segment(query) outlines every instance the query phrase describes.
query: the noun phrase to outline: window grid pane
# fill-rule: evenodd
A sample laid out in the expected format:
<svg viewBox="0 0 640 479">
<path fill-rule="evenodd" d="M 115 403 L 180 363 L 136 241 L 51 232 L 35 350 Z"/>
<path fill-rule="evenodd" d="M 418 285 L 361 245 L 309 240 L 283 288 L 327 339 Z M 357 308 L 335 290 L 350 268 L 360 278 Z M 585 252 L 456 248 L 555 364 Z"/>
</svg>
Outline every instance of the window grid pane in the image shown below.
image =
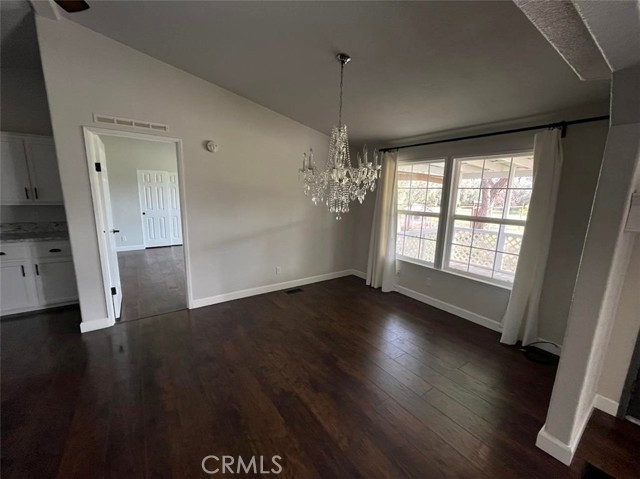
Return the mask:
<svg viewBox="0 0 640 479">
<path fill-rule="evenodd" d="M 463 246 L 471 246 L 472 235 L 473 233 L 473 229 L 471 225 L 471 222 L 462 220 L 455 220 L 452 240 L 452 244 L 457 244 Z"/>
<path fill-rule="evenodd" d="M 513 282 L 531 196 L 533 165 L 532 155 L 515 156 L 459 160 L 457 171 L 457 190 L 454 196 L 456 203 L 454 207 L 453 230 L 450 234 L 451 244 L 448 263 L 449 268 L 504 282 Z M 474 222 L 458 218 L 461 216 L 491 218 L 492 221 Z M 503 219 L 522 222 L 522 226 L 501 224 Z"/>
<path fill-rule="evenodd" d="M 419 251 L 420 241 L 419 237 L 405 236 L 404 241 L 403 251 L 403 255 L 412 258 L 418 258 Z"/>
<path fill-rule="evenodd" d="M 424 261 L 428 263 L 433 264 L 435 260 L 436 243 L 439 218 L 434 216 L 410 215 L 403 213 L 398 213 L 398 225 L 396 245 L 396 253 L 403 256 Z"/>
<path fill-rule="evenodd" d="M 445 164 L 442 160 L 437 162 L 415 163 L 408 165 L 401 165 L 398 170 L 398 208 L 402 210 L 421 212 L 429 212 L 439 214 L 442 197 L 442 187 Z"/>
<path fill-rule="evenodd" d="M 419 259 L 428 263 L 433 264 L 435 260 L 436 242 L 435 240 L 421 239 L 420 254 Z"/>
<path fill-rule="evenodd" d="M 471 248 L 466 246 L 456 245 L 452 245 L 449 263 L 449 267 L 454 269 L 461 270 L 467 272 L 469 268 L 470 252 Z"/>
</svg>

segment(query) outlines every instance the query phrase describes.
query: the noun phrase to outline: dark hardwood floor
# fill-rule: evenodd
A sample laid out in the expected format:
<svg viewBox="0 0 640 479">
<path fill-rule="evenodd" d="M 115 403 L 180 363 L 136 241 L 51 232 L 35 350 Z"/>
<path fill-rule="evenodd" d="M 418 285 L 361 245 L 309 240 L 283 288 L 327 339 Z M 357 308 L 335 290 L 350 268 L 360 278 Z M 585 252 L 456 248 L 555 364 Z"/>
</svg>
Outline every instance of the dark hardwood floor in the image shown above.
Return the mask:
<svg viewBox="0 0 640 479">
<path fill-rule="evenodd" d="M 118 253 L 118 258 L 123 296 L 122 312 L 119 321 L 129 321 L 158 315 L 187 308 L 186 297 L 186 285 L 184 251 L 182 246 L 173 246 Z"/>
<path fill-rule="evenodd" d="M 631 440 L 614 439 L 619 430 L 637 439 L 639 430 L 603 424 L 599 414 L 590 425 L 572 467 L 567 468 L 534 446 L 536 435 L 544 421 L 556 368 L 529 361 L 516 349 L 499 345 L 496 333 L 395 293 L 384 294 L 368 288 L 361 279 L 349 277 L 303 287 L 303 293 L 276 292 L 190 311 L 186 310 L 119 325 L 80 336 L 76 308 L 2 322 L 2 478 L 104 478 L 209 477 L 200 468 L 204 456 L 282 456 L 282 478 L 318 478 L 579 477 L 588 460 L 620 477 L 637 477 L 639 461 L 625 447 Z M 598 460 L 618 447 L 625 462 Z M 233 477 L 259 477 L 252 474 L 238 474 Z"/>
<path fill-rule="evenodd" d="M 578 463 L 588 461 L 590 464 L 616 478 L 640 478 L 640 427 L 628 421 L 615 418 L 601 411 L 595 410 L 586 429 L 581 442 L 576 453 Z"/>
</svg>

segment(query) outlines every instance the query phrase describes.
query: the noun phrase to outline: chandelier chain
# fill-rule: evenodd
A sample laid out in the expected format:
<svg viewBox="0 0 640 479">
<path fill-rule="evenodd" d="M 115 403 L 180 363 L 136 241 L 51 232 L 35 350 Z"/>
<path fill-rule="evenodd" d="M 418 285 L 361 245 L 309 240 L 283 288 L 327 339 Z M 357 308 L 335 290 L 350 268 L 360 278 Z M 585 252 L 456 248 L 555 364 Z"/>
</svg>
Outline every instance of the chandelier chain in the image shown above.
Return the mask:
<svg viewBox="0 0 640 479">
<path fill-rule="evenodd" d="M 340 82 L 339 104 L 339 112 L 338 127 L 342 126 L 342 120 L 343 98 L 343 86 L 344 70 L 345 62 L 341 61 Z"/>
<path fill-rule="evenodd" d="M 342 123 L 344 67 L 352 58 L 341 52 L 337 57 L 341 64 L 340 77 L 339 108 L 338 125 L 333 127 L 331 131 L 327 161 L 319 167 L 315 162 L 312 148 L 303 155 L 302 167 L 299 171 L 303 184 L 303 192 L 309 196 L 314 204 L 323 204 L 340 220 L 343 214 L 349 212 L 349 202 L 356 200 L 362 203 L 367 192 L 375 190 L 376 180 L 380 177 L 381 159 L 377 150 L 374 151 L 372 161 L 370 161 L 366 145 L 363 149 L 362 154 L 358 153 L 357 167 L 351 164 L 347 125 Z"/>
</svg>

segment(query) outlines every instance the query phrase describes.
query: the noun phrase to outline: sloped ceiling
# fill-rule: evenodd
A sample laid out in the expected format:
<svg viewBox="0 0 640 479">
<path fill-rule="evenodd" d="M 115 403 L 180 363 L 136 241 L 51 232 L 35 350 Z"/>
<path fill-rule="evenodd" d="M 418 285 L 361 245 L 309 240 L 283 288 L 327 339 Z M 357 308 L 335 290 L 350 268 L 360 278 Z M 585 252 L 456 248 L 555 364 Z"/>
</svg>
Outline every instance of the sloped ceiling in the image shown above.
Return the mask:
<svg viewBox="0 0 640 479">
<path fill-rule="evenodd" d="M 36 34 L 35 23 L 31 14 L 31 8 L 27 0 L 0 0 L 0 67 L 5 68 L 34 69 L 39 70 L 41 66 Z"/>
<path fill-rule="evenodd" d="M 384 141 L 439 131 L 526 117 L 607 101 L 609 81 L 582 82 L 512 2 L 266 2 L 90 1 L 90 10 L 65 16 L 80 24 L 234 92 L 318 130 L 328 132 L 336 120 L 339 66 L 333 56 L 343 50 L 354 58 L 345 70 L 345 116 L 353 141 Z"/>
</svg>

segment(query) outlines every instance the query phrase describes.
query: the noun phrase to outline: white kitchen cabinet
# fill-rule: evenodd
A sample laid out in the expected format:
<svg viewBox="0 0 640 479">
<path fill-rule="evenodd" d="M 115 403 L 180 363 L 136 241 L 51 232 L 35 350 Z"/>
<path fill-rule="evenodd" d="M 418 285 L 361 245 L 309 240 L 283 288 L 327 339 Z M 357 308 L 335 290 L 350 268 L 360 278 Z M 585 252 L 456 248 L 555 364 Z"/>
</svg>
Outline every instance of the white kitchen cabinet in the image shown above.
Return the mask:
<svg viewBox="0 0 640 479">
<path fill-rule="evenodd" d="M 0 264 L 0 306 L 3 311 L 22 311 L 34 308 L 36 303 L 34 295 L 33 280 L 28 270 L 29 264 L 20 263 Z"/>
<path fill-rule="evenodd" d="M 33 198 L 34 202 L 42 204 L 63 204 L 63 199 L 54 141 L 49 138 L 32 138 L 25 141 L 25 148 L 30 177 L 33 189 Z"/>
<path fill-rule="evenodd" d="M 5 204 L 31 204 L 30 187 L 29 169 L 26 160 L 26 155 L 22 138 L 9 137 L 3 135 L 0 139 L 0 203 Z"/>
<path fill-rule="evenodd" d="M 70 302 L 78 298 L 73 262 L 70 258 L 43 258 L 34 260 L 34 268 L 38 301 L 41 306 Z"/>
<path fill-rule="evenodd" d="M 4 315 L 19 313 L 41 309 L 48 307 L 74 303 L 78 298 L 75 274 L 68 241 L 46 241 L 11 243 L 0 243 L 0 284 L 1 292 L 0 313 Z"/>
<path fill-rule="evenodd" d="M 53 138 L 33 135 L 25 135 L 3 132 L 1 136 L 1 143 L 2 147 L 1 156 L 2 160 L 0 172 L 2 192 L 0 198 L 0 203 L 4 205 L 39 204 L 59 205 L 63 204 L 63 199 Z"/>
</svg>

